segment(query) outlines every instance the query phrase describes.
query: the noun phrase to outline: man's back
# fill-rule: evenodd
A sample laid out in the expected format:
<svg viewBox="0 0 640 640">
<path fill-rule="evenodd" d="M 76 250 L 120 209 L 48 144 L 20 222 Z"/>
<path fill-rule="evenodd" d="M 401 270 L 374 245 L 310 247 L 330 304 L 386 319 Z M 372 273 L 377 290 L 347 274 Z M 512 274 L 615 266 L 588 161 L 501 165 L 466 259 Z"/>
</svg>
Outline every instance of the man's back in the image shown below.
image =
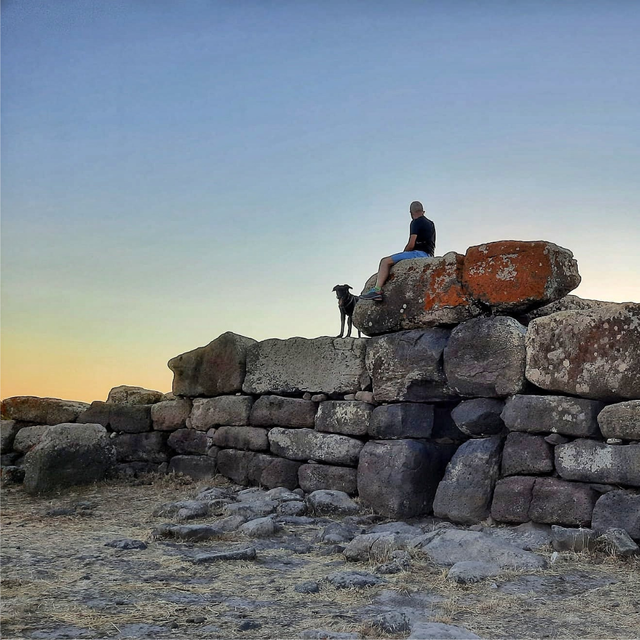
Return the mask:
<svg viewBox="0 0 640 640">
<path fill-rule="evenodd" d="M 410 227 L 410 235 L 417 235 L 414 250 L 423 251 L 427 253 L 431 256 L 434 256 L 435 252 L 436 231 L 434 223 L 423 215 L 412 220 Z"/>
</svg>

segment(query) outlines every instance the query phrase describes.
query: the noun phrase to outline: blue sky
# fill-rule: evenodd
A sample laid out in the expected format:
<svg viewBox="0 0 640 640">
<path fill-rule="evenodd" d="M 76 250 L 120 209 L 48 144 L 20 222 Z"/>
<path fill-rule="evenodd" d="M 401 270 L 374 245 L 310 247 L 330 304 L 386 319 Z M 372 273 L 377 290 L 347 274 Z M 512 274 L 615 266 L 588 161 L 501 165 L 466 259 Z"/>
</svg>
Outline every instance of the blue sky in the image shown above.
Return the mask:
<svg viewBox="0 0 640 640">
<path fill-rule="evenodd" d="M 103 399 L 110 387 L 121 383 L 170 388 L 167 359 L 230 330 L 257 338 L 336 334 L 340 325 L 331 287 L 345 281 L 359 290 L 382 256 L 401 250 L 408 237 L 408 202 L 420 199 L 438 228 L 437 254 L 499 239 L 547 239 L 574 251 L 583 277 L 578 295 L 615 301 L 640 300 L 640 79 L 640 4 L 627 1 L 476 2 L 451 0 L 438 2 L 249 2 L 117 0 L 7 0 L 2 10 L 2 197 L 3 395 L 30 394 Z"/>
</svg>

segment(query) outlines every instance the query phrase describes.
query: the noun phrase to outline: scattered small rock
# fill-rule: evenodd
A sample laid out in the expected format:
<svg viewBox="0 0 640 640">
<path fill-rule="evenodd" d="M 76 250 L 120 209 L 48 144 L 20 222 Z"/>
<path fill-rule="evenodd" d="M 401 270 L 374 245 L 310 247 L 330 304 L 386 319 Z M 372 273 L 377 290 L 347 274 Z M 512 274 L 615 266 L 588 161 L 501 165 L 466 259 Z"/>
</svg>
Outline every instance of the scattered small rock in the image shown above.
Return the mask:
<svg viewBox="0 0 640 640">
<path fill-rule="evenodd" d="M 351 571 L 343 571 L 341 572 L 336 572 L 327 576 L 327 580 L 337 589 L 348 589 L 353 588 L 360 589 L 376 585 L 384 581 L 373 574 L 367 572 Z"/>
<path fill-rule="evenodd" d="M 257 556 L 256 548 L 252 547 L 242 549 L 211 553 L 202 553 L 193 557 L 192 560 L 195 564 L 204 564 L 222 561 L 237 560 L 255 560 Z"/>
<path fill-rule="evenodd" d="M 252 520 L 240 526 L 238 530 L 245 536 L 253 538 L 263 538 L 268 537 L 276 533 L 277 529 L 277 526 L 272 517 L 265 517 Z"/>
<path fill-rule="evenodd" d="M 448 580 L 461 584 L 467 584 L 479 582 L 489 577 L 497 576 L 501 573 L 500 567 L 494 563 L 488 563 L 476 561 L 461 561 L 452 566 L 447 575 Z"/>
<path fill-rule="evenodd" d="M 300 500 L 287 501 L 280 504 L 277 509 L 277 514 L 285 516 L 301 516 L 306 514 L 307 507 L 304 501 Z"/>
<path fill-rule="evenodd" d="M 107 542 L 104 546 L 112 547 L 113 548 L 123 550 L 143 550 L 147 548 L 147 545 L 144 541 L 135 539 L 118 539 L 111 541 Z"/>
<path fill-rule="evenodd" d="M 333 490 L 319 490 L 311 493 L 307 498 L 307 503 L 311 511 L 317 514 L 326 515 L 348 515 L 357 513 L 360 509 L 357 503 L 354 502 L 345 492 Z"/>
<path fill-rule="evenodd" d="M 194 617 L 190 617 L 186 618 L 186 622 L 192 624 L 202 624 L 207 619 L 203 616 L 192 616 Z"/>
<path fill-rule="evenodd" d="M 237 627 L 239 631 L 245 631 L 257 629 L 261 628 L 261 624 L 257 622 L 246 620 L 248 621 L 244 621 Z"/>
<path fill-rule="evenodd" d="M 626 530 L 619 528 L 612 528 L 608 530 L 597 539 L 598 544 L 602 546 L 607 552 L 620 556 L 630 556 L 640 553 L 640 548 L 629 535 Z"/>
<path fill-rule="evenodd" d="M 305 581 L 295 586 L 294 590 L 299 593 L 319 593 L 320 589 L 318 582 L 312 581 Z"/>
<path fill-rule="evenodd" d="M 409 619 L 403 612 L 391 611 L 380 615 L 373 619 L 371 623 L 374 627 L 385 633 L 393 634 L 411 631 L 411 624 Z"/>
</svg>

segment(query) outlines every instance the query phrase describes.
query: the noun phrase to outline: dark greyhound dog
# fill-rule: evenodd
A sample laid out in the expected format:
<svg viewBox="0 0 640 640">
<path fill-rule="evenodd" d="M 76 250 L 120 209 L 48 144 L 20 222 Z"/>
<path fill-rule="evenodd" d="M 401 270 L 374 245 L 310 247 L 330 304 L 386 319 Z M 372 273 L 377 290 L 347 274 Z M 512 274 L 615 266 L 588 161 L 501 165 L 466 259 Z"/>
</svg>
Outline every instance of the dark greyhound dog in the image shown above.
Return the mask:
<svg viewBox="0 0 640 640">
<path fill-rule="evenodd" d="M 348 324 L 348 328 L 346 337 L 350 337 L 352 329 L 352 316 L 358 297 L 350 293 L 349 290 L 353 288 L 347 284 L 342 285 L 336 285 L 333 289 L 336 293 L 341 316 L 341 325 L 340 334 L 336 337 L 340 338 L 343 337 L 345 321 L 347 317 Z M 358 328 L 358 337 L 361 337 L 361 333 Z"/>
</svg>

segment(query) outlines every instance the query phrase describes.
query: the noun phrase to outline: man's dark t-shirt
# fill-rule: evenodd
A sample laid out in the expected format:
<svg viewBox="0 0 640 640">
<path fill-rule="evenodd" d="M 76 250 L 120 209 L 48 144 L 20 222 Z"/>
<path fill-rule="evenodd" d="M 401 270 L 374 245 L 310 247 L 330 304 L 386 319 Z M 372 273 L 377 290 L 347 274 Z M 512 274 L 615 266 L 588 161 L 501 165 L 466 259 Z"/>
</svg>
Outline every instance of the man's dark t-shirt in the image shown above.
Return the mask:
<svg viewBox="0 0 640 640">
<path fill-rule="evenodd" d="M 420 216 L 412 221 L 410 227 L 410 235 L 417 235 L 414 250 L 422 251 L 427 253 L 431 256 L 434 256 L 436 236 L 435 226 L 433 222 L 424 216 Z"/>
</svg>

